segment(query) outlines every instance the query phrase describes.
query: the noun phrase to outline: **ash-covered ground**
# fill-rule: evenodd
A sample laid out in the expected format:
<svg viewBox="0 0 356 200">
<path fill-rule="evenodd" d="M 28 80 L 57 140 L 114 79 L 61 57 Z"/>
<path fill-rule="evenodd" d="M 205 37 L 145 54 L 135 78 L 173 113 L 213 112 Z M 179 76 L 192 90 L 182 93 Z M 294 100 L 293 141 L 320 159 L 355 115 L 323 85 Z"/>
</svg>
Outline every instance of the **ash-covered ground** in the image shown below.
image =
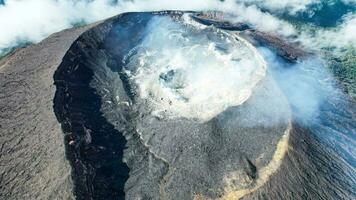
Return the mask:
<svg viewBox="0 0 356 200">
<path fill-rule="evenodd" d="M 36 46 L 23 49 L 7 57 L 0 62 L 1 104 L 1 155 L 2 171 L 0 197 L 8 199 L 240 199 L 355 199 L 355 124 L 356 112 L 354 100 L 345 93 L 341 84 L 325 67 L 327 62 L 316 53 L 307 51 L 297 44 L 292 44 L 272 34 L 257 30 L 249 25 L 238 22 L 225 21 L 221 12 L 202 13 L 173 11 L 166 12 L 126 13 L 88 27 L 70 30 L 54 35 Z M 20 162 L 23 156 L 31 169 Z"/>
</svg>

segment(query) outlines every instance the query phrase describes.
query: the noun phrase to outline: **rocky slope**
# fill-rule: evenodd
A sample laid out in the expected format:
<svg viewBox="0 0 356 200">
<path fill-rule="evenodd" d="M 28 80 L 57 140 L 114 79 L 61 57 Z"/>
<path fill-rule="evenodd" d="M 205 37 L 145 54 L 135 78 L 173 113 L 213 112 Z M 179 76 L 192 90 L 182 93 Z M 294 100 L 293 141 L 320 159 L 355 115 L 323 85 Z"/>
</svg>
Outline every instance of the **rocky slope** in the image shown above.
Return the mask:
<svg viewBox="0 0 356 200">
<path fill-rule="evenodd" d="M 53 75 L 69 47 L 76 38 L 92 26 L 82 28 L 78 28 L 64 31 L 54 34 L 47 39 L 38 44 L 17 51 L 11 55 L 1 60 L 0 67 L 0 124 L 1 162 L 0 199 L 69 199 L 74 198 L 72 191 L 71 170 L 64 153 L 64 147 L 62 130 L 53 112 L 53 101 L 55 90 L 53 83 Z"/>
<path fill-rule="evenodd" d="M 165 16 L 177 21 L 185 20 L 182 12 L 158 12 L 154 13 L 129 13 L 117 16 L 100 23 L 57 33 L 38 44 L 20 50 L 2 60 L 0 64 L 0 86 L 1 164 L 0 197 L 6 199 L 194 199 L 345 199 L 356 196 L 352 188 L 355 184 L 353 154 L 335 141 L 339 138 L 354 143 L 355 103 L 342 95 L 329 99 L 322 104 L 322 111 L 319 115 L 320 123 L 309 125 L 293 119 L 298 117 L 279 83 L 269 76 L 260 81 L 247 101 L 240 105 L 230 107 L 210 120 L 204 122 L 185 118 L 163 118 L 153 115 L 147 108 L 149 103 L 137 94 L 135 84 L 126 73 L 124 59 L 145 37 L 147 25 L 154 16 Z M 250 40 L 275 50 L 282 59 L 293 62 L 307 54 L 300 50 L 290 47 L 282 41 L 263 33 L 231 25 L 222 25 L 215 21 L 217 28 L 226 30 L 230 34 L 240 34 Z M 319 133 L 331 135 L 321 138 Z M 340 151 L 345 155 L 340 158 Z"/>
</svg>

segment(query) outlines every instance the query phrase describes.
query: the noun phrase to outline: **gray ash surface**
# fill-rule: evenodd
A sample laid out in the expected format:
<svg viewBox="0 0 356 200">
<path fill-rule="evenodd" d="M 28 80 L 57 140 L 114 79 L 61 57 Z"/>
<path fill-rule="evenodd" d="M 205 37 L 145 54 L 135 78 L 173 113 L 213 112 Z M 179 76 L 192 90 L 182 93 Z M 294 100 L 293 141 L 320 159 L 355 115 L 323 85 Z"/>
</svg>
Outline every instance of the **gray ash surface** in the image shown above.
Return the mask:
<svg viewBox="0 0 356 200">
<path fill-rule="evenodd" d="M 204 122 L 185 118 L 162 118 L 152 115 L 147 108 L 147 102 L 136 93 L 136 85 L 124 71 L 125 67 L 124 57 L 144 40 L 147 25 L 154 16 L 167 16 L 180 23 L 184 12 L 169 11 L 150 13 L 126 13 L 93 25 L 64 31 L 53 35 L 40 43 L 23 49 L 7 57 L 0 62 L 0 129 L 1 159 L 0 199 L 7 199 L 239 199 L 355 199 L 355 159 L 347 144 L 355 142 L 355 102 L 342 93 L 323 100 L 320 105 L 320 111 L 315 118 L 316 123 L 300 120 L 300 112 L 293 104 L 293 97 L 287 95 L 289 88 L 281 86 L 281 82 L 268 75 L 255 87 L 250 97 L 243 104 L 230 107 L 210 120 Z M 309 54 L 268 34 L 249 29 L 239 24 L 235 29 L 233 24 L 221 24 L 215 20 L 212 25 L 225 31 L 240 31 L 241 36 L 273 51 L 290 67 Z"/>
</svg>

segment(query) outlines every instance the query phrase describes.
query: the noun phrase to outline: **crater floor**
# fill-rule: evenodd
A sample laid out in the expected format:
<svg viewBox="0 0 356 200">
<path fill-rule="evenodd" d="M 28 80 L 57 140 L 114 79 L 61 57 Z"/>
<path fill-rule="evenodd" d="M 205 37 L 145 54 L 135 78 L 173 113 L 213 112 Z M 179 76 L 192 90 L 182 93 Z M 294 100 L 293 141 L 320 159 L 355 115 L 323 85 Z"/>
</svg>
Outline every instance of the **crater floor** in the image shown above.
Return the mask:
<svg viewBox="0 0 356 200">
<path fill-rule="evenodd" d="M 270 62 L 261 52 L 261 48 L 269 48 L 288 68 L 298 67 L 295 63 L 306 59 L 307 54 L 277 38 L 239 24 L 228 24 L 204 17 L 200 13 L 168 11 L 149 13 L 125 13 L 99 23 L 80 28 L 67 30 L 53 35 L 40 43 L 20 50 L 0 61 L 0 125 L 1 162 L 0 197 L 7 199 L 238 199 L 345 199 L 355 196 L 354 158 L 341 146 L 330 142 L 333 136 L 352 138 L 356 113 L 355 103 L 345 95 L 340 94 L 322 101 L 316 123 L 309 123 L 299 120 L 300 114 L 293 103 L 293 98 L 277 74 L 270 70 Z M 339 152 L 344 152 L 344 157 L 338 156 Z"/>
</svg>

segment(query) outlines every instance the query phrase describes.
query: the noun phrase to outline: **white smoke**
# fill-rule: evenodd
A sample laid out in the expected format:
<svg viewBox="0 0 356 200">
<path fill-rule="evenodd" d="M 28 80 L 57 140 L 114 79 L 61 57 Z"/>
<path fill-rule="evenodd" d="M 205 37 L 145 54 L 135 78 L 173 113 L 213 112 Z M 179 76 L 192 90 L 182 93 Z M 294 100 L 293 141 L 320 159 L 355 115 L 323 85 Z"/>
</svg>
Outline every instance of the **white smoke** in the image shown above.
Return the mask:
<svg viewBox="0 0 356 200">
<path fill-rule="evenodd" d="M 235 22 L 247 22 L 255 28 L 274 34 L 282 36 L 287 39 L 291 38 L 302 43 L 305 47 L 316 50 L 329 47 L 340 48 L 347 46 L 356 47 L 356 14 L 345 15 L 337 27 L 326 29 L 318 27 L 313 27 L 313 31 L 306 29 L 300 29 L 291 23 L 276 17 L 275 13 L 287 12 L 291 15 L 306 11 L 314 4 L 320 4 L 323 0 L 227 0 L 223 1 L 215 0 L 135 0 L 127 1 L 123 0 L 116 3 L 110 0 L 6 0 L 4 5 L 0 5 L 0 55 L 8 48 L 14 47 L 23 41 L 38 42 L 49 35 L 62 29 L 69 28 L 78 23 L 89 23 L 125 12 L 132 11 L 185 10 L 201 11 L 206 10 L 216 10 L 230 13 L 235 18 L 229 19 Z M 319 110 L 320 103 L 332 93 L 333 89 L 330 90 L 318 81 L 328 79 L 327 73 L 318 60 L 310 60 L 301 62 L 298 66 L 290 69 L 278 70 L 284 64 L 278 61 L 275 56 L 267 51 L 261 49 L 276 80 L 289 98 L 291 104 L 303 120 L 313 119 Z M 223 71 L 212 68 L 207 71 L 217 73 L 218 77 L 210 77 L 213 82 L 223 81 L 235 87 L 236 82 L 230 81 L 235 79 L 240 81 L 239 77 L 233 77 L 236 73 L 227 74 Z M 241 101 L 230 100 L 223 96 L 224 102 L 213 108 L 213 113 L 208 114 L 207 119 L 229 106 Z M 200 84 L 204 87 L 204 78 L 198 76 L 204 71 L 198 67 L 199 73 L 191 73 L 190 75 L 199 75 L 191 79 L 197 80 L 191 86 L 193 93 Z M 263 113 L 272 113 L 265 105 L 263 98 L 257 108 L 261 115 L 260 108 L 264 108 Z M 356 5 L 356 0 L 342 0 L 345 4 Z M 221 84 L 225 86 L 222 91 L 229 91 L 228 84 Z M 184 109 L 176 109 L 172 112 L 180 112 Z M 202 116 L 198 113 L 187 116 Z M 189 96 L 189 92 L 185 92 L 183 97 Z M 217 94 L 222 95 L 219 91 L 213 91 Z M 185 109 L 192 110 L 188 105 Z M 236 98 L 233 92 L 231 98 Z M 204 102 L 204 96 L 199 101 Z M 207 91 L 210 87 L 201 92 Z M 325 74 L 325 78 L 320 77 Z M 164 104 L 169 106 L 169 102 Z M 296 72 L 292 70 L 301 70 Z"/>
<path fill-rule="evenodd" d="M 337 89 L 333 85 L 334 80 L 330 73 L 326 70 L 325 63 L 320 58 L 312 57 L 302 60 L 301 60 L 292 67 L 276 56 L 276 54 L 267 48 L 260 47 L 259 50 L 264 57 L 268 64 L 269 71 L 284 93 L 295 112 L 296 116 L 300 120 L 311 122 L 319 113 L 319 107 L 329 96 L 335 93 Z"/>
<path fill-rule="evenodd" d="M 191 10 L 195 11 L 208 10 L 217 10 L 232 13 L 235 17 L 230 20 L 246 22 L 261 30 L 286 37 L 294 36 L 308 47 L 317 48 L 332 46 L 338 47 L 346 45 L 356 46 L 355 25 L 356 19 L 355 15 L 348 15 L 339 26 L 331 30 L 320 29 L 316 33 L 310 34 L 311 33 L 298 30 L 291 24 L 274 16 L 273 11 L 278 12 L 286 10 L 292 14 L 301 11 L 307 10 L 309 5 L 321 3 L 321 0 L 293 0 L 289 1 L 279 0 L 253 0 L 249 1 L 245 0 L 227 0 L 223 1 L 215 0 L 178 0 L 174 1 L 160 0 L 123 0 L 119 1 L 107 0 L 81 0 L 77 1 L 73 0 L 6 0 L 4 5 L 0 5 L 0 26 L 2 31 L 0 31 L 0 55 L 7 48 L 16 46 L 20 43 L 25 42 L 38 42 L 49 35 L 79 23 L 89 23 L 110 17 L 124 12 L 133 11 L 181 10 Z M 343 0 L 344 3 L 351 4 L 355 4 L 355 0 Z M 270 13 L 260 10 L 264 8 L 273 13 Z"/>
<path fill-rule="evenodd" d="M 4 5 L 0 5 L 0 26 L 2 31 L 0 31 L 0 54 L 7 48 L 15 46 L 19 43 L 26 41 L 33 42 L 38 42 L 49 35 L 60 30 L 71 27 L 77 23 L 89 23 L 110 17 L 124 12 L 133 11 L 151 11 L 169 9 L 191 10 L 210 9 L 220 3 L 214 0 L 202 0 L 190 1 L 186 0 L 178 1 L 154 0 L 126 1 L 120 1 L 117 3 L 111 0 L 78 0 L 80 1 L 72 0 L 7 0 Z"/>
<path fill-rule="evenodd" d="M 167 17 L 159 17 L 152 19 L 148 27 L 148 32 L 137 53 L 128 59 L 126 67 L 128 76 L 134 81 L 138 88 L 137 94 L 148 102 L 153 114 L 157 116 L 165 116 L 170 118 L 181 117 L 206 121 L 214 117 L 229 107 L 240 105 L 249 98 L 255 86 L 265 76 L 266 65 L 262 57 L 253 46 L 243 39 L 227 33 L 211 27 L 195 26 L 189 21 L 183 26 Z M 187 16 L 185 20 L 190 20 Z"/>
</svg>

